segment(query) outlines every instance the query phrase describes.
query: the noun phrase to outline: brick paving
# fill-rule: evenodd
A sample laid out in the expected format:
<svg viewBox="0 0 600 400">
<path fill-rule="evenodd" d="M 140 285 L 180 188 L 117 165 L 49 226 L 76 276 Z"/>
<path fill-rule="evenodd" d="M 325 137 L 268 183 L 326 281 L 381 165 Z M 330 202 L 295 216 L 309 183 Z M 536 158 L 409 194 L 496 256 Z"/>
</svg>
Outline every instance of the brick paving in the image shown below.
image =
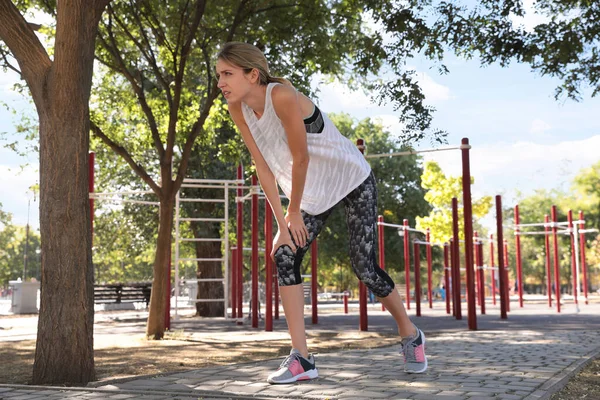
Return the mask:
<svg viewBox="0 0 600 400">
<path fill-rule="evenodd" d="M 166 375 L 103 383 L 96 387 L 76 388 L 61 388 L 0 385 L 0 399 L 140 399 L 239 399 L 243 398 L 264 399 L 379 399 L 452 400 L 456 399 L 533 400 L 546 399 L 563 385 L 586 362 L 600 353 L 600 304 L 590 304 L 577 313 L 565 306 L 562 314 L 558 315 L 542 305 L 528 305 L 522 310 L 516 309 L 514 305 L 508 320 L 500 320 L 491 306 L 489 316 L 478 316 L 479 331 L 467 331 L 465 320 L 457 321 L 439 311 L 423 310 L 432 314 L 429 318 L 412 318 L 426 332 L 429 369 L 426 374 L 412 375 L 403 373 L 399 345 L 368 350 L 339 351 L 315 355 L 320 376 L 317 380 L 289 385 L 269 385 L 265 383 L 266 376 L 279 365 L 281 359 L 200 369 Z M 344 325 L 334 323 L 343 320 L 350 324 L 356 323 L 356 316 L 341 316 L 322 317 L 319 329 L 344 329 Z M 370 316 L 370 325 L 385 330 L 394 328 L 382 314 Z"/>
</svg>

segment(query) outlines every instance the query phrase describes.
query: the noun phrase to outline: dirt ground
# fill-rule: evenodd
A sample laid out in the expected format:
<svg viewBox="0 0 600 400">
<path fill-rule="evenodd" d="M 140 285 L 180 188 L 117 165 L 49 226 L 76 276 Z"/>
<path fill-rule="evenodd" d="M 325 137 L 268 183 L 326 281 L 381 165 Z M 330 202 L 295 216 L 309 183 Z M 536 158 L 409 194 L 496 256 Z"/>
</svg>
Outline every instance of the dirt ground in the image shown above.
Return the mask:
<svg viewBox="0 0 600 400">
<path fill-rule="evenodd" d="M 240 362 L 253 361 L 283 356 L 289 353 L 289 339 L 269 340 L 266 346 L 264 341 L 230 342 L 201 341 L 188 338 L 183 332 L 166 333 L 165 340 L 157 341 L 148 341 L 141 335 L 124 335 L 114 338 L 109 343 L 95 342 L 95 361 L 97 380 L 101 381 L 145 375 L 169 373 Z M 334 350 L 372 348 L 374 343 L 382 347 L 399 343 L 397 336 L 387 336 L 382 334 L 365 332 L 339 333 L 308 334 L 308 345 L 314 353 Z M 11 360 L 11 368 L 0 368 L 0 383 L 28 384 L 31 380 L 35 348 L 35 340 L 27 340 L 16 342 L 0 342 L 0 360 Z"/>
<path fill-rule="evenodd" d="M 267 344 L 261 340 L 227 341 L 229 340 L 199 339 L 182 331 L 167 332 L 163 341 L 149 341 L 141 334 L 134 335 L 130 334 L 111 335 L 110 339 L 95 338 L 95 363 L 98 382 L 147 375 L 163 374 L 189 370 L 212 366 L 274 358 L 286 355 L 289 351 L 289 338 L 269 339 Z M 361 349 L 372 348 L 374 344 L 383 347 L 397 344 L 398 340 L 397 336 L 373 332 L 354 332 L 322 332 L 308 333 L 309 346 L 314 353 L 347 349 Z M 11 384 L 29 384 L 31 379 L 35 348 L 35 340 L 0 342 L 0 360 L 11 360 L 11 368 L 0 368 L 0 383 Z M 552 396 L 550 400 L 600 400 L 600 356 L 588 363 L 566 386 Z"/>
<path fill-rule="evenodd" d="M 570 380 L 566 386 L 552 396 L 550 400 L 577 400 L 584 399 L 593 400 L 600 399 L 600 357 L 597 357 L 583 368 L 579 373 Z"/>
</svg>

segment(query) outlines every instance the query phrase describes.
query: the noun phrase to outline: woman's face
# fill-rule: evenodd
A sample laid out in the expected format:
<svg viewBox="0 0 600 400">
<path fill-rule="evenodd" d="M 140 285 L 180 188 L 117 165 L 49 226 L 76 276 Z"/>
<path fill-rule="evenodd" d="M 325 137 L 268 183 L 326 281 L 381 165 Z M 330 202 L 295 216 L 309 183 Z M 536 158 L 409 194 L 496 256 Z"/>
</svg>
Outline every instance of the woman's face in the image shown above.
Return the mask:
<svg viewBox="0 0 600 400">
<path fill-rule="evenodd" d="M 223 60 L 218 59 L 216 65 L 216 76 L 218 80 L 218 87 L 222 92 L 228 102 L 234 102 L 241 101 L 257 82 L 257 74 L 255 70 L 247 74 L 242 68 L 230 64 Z"/>
</svg>

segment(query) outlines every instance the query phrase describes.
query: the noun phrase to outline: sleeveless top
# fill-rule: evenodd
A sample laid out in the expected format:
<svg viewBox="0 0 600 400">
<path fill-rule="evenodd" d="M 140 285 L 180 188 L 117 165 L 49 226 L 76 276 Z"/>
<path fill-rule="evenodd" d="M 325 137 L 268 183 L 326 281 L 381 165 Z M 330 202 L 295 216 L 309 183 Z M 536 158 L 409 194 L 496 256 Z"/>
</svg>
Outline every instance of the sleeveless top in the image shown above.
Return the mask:
<svg viewBox="0 0 600 400">
<path fill-rule="evenodd" d="M 354 143 L 342 135 L 332 122 L 325 114 L 321 113 L 323 121 L 321 133 L 307 132 L 307 140 L 309 161 L 305 184 L 300 208 L 309 214 L 318 215 L 330 209 L 357 187 L 369 176 L 371 169 L 369 165 Z M 280 83 L 270 83 L 267 87 L 264 112 L 259 120 L 253 111 L 247 104 L 242 103 L 243 115 L 257 146 L 285 195 L 290 199 L 292 186 L 292 156 L 288 144 L 286 133 L 282 124 L 276 113 L 272 103 L 271 94 L 273 87 Z M 306 128 L 311 129 L 309 123 Z"/>
</svg>

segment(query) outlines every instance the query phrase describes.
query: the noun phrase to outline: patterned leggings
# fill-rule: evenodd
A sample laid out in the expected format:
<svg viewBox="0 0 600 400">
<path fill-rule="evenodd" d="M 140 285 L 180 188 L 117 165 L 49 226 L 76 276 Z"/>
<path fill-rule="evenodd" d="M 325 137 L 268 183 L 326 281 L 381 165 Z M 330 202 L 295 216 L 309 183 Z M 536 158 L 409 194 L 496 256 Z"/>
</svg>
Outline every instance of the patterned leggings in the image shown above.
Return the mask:
<svg viewBox="0 0 600 400">
<path fill-rule="evenodd" d="M 375 177 L 372 172 L 366 180 L 343 199 L 350 241 L 349 248 L 352 269 L 358 278 L 378 297 L 383 298 L 389 295 L 394 287 L 394 283 L 387 273 L 378 266 L 377 259 L 377 193 Z M 319 215 L 311 215 L 302 211 L 303 219 L 308 231 L 308 239 L 305 246 L 297 249 L 295 254 L 288 245 L 281 246 L 276 252 L 274 256 L 278 272 L 279 286 L 288 286 L 302 284 L 300 269 L 303 258 L 312 242 L 317 236 L 323 227 L 325 222 L 333 210 L 335 206 Z"/>
</svg>

